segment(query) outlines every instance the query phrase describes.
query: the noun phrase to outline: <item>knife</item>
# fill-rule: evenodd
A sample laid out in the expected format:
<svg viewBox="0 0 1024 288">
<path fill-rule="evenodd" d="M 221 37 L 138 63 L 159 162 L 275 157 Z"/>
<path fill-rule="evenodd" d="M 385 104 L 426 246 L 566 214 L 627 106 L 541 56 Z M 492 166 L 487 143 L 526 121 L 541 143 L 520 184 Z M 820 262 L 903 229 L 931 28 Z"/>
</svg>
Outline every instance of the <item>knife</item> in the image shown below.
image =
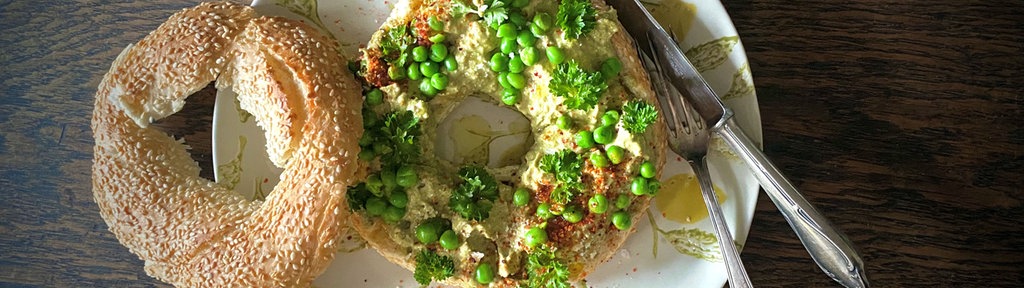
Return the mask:
<svg viewBox="0 0 1024 288">
<path fill-rule="evenodd" d="M 796 188 L 753 143 L 743 132 L 732 118 L 733 112 L 725 106 L 669 35 L 637 0 L 606 0 L 617 11 L 619 19 L 627 31 L 639 45 L 640 49 L 650 57 L 659 59 L 663 65 L 665 76 L 696 110 L 704 122 L 712 124 L 712 131 L 720 135 L 734 152 L 753 170 L 755 176 L 770 198 L 796 233 L 814 261 L 830 277 L 846 287 L 869 287 L 861 258 L 848 238 L 836 228 L 802 196 Z"/>
</svg>

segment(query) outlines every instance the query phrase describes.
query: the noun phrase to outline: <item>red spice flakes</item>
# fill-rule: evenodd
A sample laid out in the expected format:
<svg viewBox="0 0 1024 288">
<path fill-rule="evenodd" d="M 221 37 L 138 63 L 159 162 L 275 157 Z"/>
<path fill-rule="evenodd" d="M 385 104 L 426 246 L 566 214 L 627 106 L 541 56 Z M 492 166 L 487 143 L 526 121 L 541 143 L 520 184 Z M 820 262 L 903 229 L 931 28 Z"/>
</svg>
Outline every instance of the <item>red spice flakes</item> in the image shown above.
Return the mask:
<svg viewBox="0 0 1024 288">
<path fill-rule="evenodd" d="M 545 182 L 540 182 L 542 183 L 538 183 L 538 188 L 535 195 L 538 203 L 542 203 L 550 201 L 550 195 L 553 190 L 554 186 L 550 184 Z"/>
<path fill-rule="evenodd" d="M 380 54 L 380 50 L 371 50 L 367 53 L 366 62 L 365 80 L 371 85 L 378 87 L 386 86 L 392 82 L 388 74 L 389 64 L 384 61 Z"/>
</svg>

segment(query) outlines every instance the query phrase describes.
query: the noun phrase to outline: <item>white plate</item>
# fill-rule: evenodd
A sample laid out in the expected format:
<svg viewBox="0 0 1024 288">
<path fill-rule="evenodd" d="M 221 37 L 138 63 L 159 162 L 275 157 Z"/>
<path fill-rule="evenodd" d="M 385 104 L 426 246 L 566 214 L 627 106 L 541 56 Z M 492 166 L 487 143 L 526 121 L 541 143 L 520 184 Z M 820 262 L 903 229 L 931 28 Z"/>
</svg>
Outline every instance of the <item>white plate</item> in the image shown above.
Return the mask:
<svg viewBox="0 0 1024 288">
<path fill-rule="evenodd" d="M 710 234 L 711 226 L 707 220 L 685 225 L 668 219 L 652 204 L 651 214 L 655 223 L 645 220 L 636 223 L 637 231 L 613 258 L 587 277 L 587 285 L 594 287 L 722 287 L 726 280 L 725 266 L 717 260 L 717 244 L 714 240 L 693 236 Z M 746 56 L 729 17 L 720 2 L 712 0 L 664 0 L 647 4 L 667 27 L 671 26 L 680 37 L 681 45 L 712 87 L 736 113 L 736 119 L 750 138 L 759 143 L 761 139 L 759 111 Z M 213 160 L 218 182 L 229 184 L 242 194 L 251 197 L 257 194 L 271 191 L 281 171 L 268 160 L 262 131 L 237 108 L 234 95 L 229 91 L 219 91 L 214 112 L 213 137 Z M 351 60 L 360 47 L 388 16 L 393 1 L 350 0 L 344 1 L 290 0 L 256 0 L 253 4 L 262 14 L 283 16 L 304 21 L 334 34 L 337 39 L 347 39 L 341 44 Z M 410 272 L 388 262 L 371 249 L 363 249 L 357 235 L 347 242 L 327 271 L 313 283 L 318 287 L 349 287 L 418 286 Z M 729 154 L 720 139 L 715 140 L 716 149 L 710 155 L 710 168 L 715 184 L 727 195 L 723 209 L 737 243 L 745 243 L 759 189 L 757 182 L 740 160 Z M 669 152 L 669 161 L 664 170 L 663 183 L 675 175 L 692 173 L 683 159 Z M 679 193 L 663 188 L 658 200 L 668 193 Z"/>
</svg>

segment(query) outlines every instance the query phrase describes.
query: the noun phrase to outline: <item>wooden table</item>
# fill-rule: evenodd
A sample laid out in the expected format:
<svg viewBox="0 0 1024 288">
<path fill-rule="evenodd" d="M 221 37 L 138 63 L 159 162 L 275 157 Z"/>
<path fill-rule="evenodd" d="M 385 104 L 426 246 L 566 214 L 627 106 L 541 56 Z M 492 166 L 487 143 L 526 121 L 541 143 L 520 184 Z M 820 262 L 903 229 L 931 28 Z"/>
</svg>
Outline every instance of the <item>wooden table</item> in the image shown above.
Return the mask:
<svg viewBox="0 0 1024 288">
<path fill-rule="evenodd" d="M 791 178 L 804 194 L 857 244 L 864 257 L 869 278 L 878 287 L 927 286 L 1024 286 L 1024 208 L 1024 109 L 1024 4 L 1018 1 L 886 1 L 776 1 L 762 0 L 725 2 L 747 50 L 762 111 L 765 151 Z M 142 262 L 118 243 L 99 216 L 90 187 L 92 140 L 89 121 L 97 82 L 121 49 L 144 36 L 177 9 L 193 5 L 195 1 L 164 1 L 158 4 L 105 1 L 15 1 L 0 1 L 0 190 L 0 286 L 95 287 L 162 286 L 143 272 Z M 754 283 L 760 286 L 837 286 L 817 269 L 768 197 L 761 196 L 743 256 Z M 209 126 L 213 97 L 201 96 L 191 102 L 184 115 L 161 124 L 194 145 L 197 159 L 209 168 L 209 129 L 182 129 Z"/>
</svg>

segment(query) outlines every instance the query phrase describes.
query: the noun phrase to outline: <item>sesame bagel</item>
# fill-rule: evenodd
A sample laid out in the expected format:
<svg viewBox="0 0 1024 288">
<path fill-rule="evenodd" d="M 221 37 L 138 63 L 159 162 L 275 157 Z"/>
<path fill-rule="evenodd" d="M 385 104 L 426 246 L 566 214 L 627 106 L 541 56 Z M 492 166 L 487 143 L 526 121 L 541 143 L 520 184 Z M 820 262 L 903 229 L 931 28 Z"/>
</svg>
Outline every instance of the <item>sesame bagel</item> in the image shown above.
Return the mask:
<svg viewBox="0 0 1024 288">
<path fill-rule="evenodd" d="M 94 198 L 110 230 L 125 247 L 145 261 L 145 272 L 158 279 L 182 287 L 285 287 L 306 286 L 327 267 L 337 251 L 337 239 L 349 214 L 343 196 L 355 177 L 361 121 L 359 87 L 337 50 L 336 42 L 301 22 L 276 17 L 258 17 L 249 6 L 227 3 L 205 3 L 175 14 L 141 41 L 122 50 L 98 87 L 91 126 L 95 138 L 94 163 L 92 169 Z M 268 151 L 273 161 L 285 170 L 273 192 L 263 201 L 249 201 L 238 193 L 199 176 L 199 168 L 181 141 L 148 125 L 182 109 L 186 97 L 216 80 L 216 88 L 235 90 L 242 105 L 266 131 Z"/>
<path fill-rule="evenodd" d="M 658 104 L 632 42 L 610 8 L 601 1 L 443 0 L 429 1 L 407 0 L 398 2 L 389 17 L 364 50 L 359 73 L 366 85 L 361 162 L 367 169 L 368 179 L 350 188 L 347 196 L 352 215 L 352 225 L 383 257 L 414 272 L 415 278 L 422 286 L 434 282 L 463 286 L 567 287 L 580 280 L 613 255 L 631 233 L 659 186 L 656 180 L 665 161 L 665 127 L 657 112 Z M 437 156 L 437 136 L 445 133 L 439 126 L 469 96 L 514 109 L 529 120 L 532 141 L 519 164 L 487 168 L 486 163 L 459 163 Z"/>
</svg>

